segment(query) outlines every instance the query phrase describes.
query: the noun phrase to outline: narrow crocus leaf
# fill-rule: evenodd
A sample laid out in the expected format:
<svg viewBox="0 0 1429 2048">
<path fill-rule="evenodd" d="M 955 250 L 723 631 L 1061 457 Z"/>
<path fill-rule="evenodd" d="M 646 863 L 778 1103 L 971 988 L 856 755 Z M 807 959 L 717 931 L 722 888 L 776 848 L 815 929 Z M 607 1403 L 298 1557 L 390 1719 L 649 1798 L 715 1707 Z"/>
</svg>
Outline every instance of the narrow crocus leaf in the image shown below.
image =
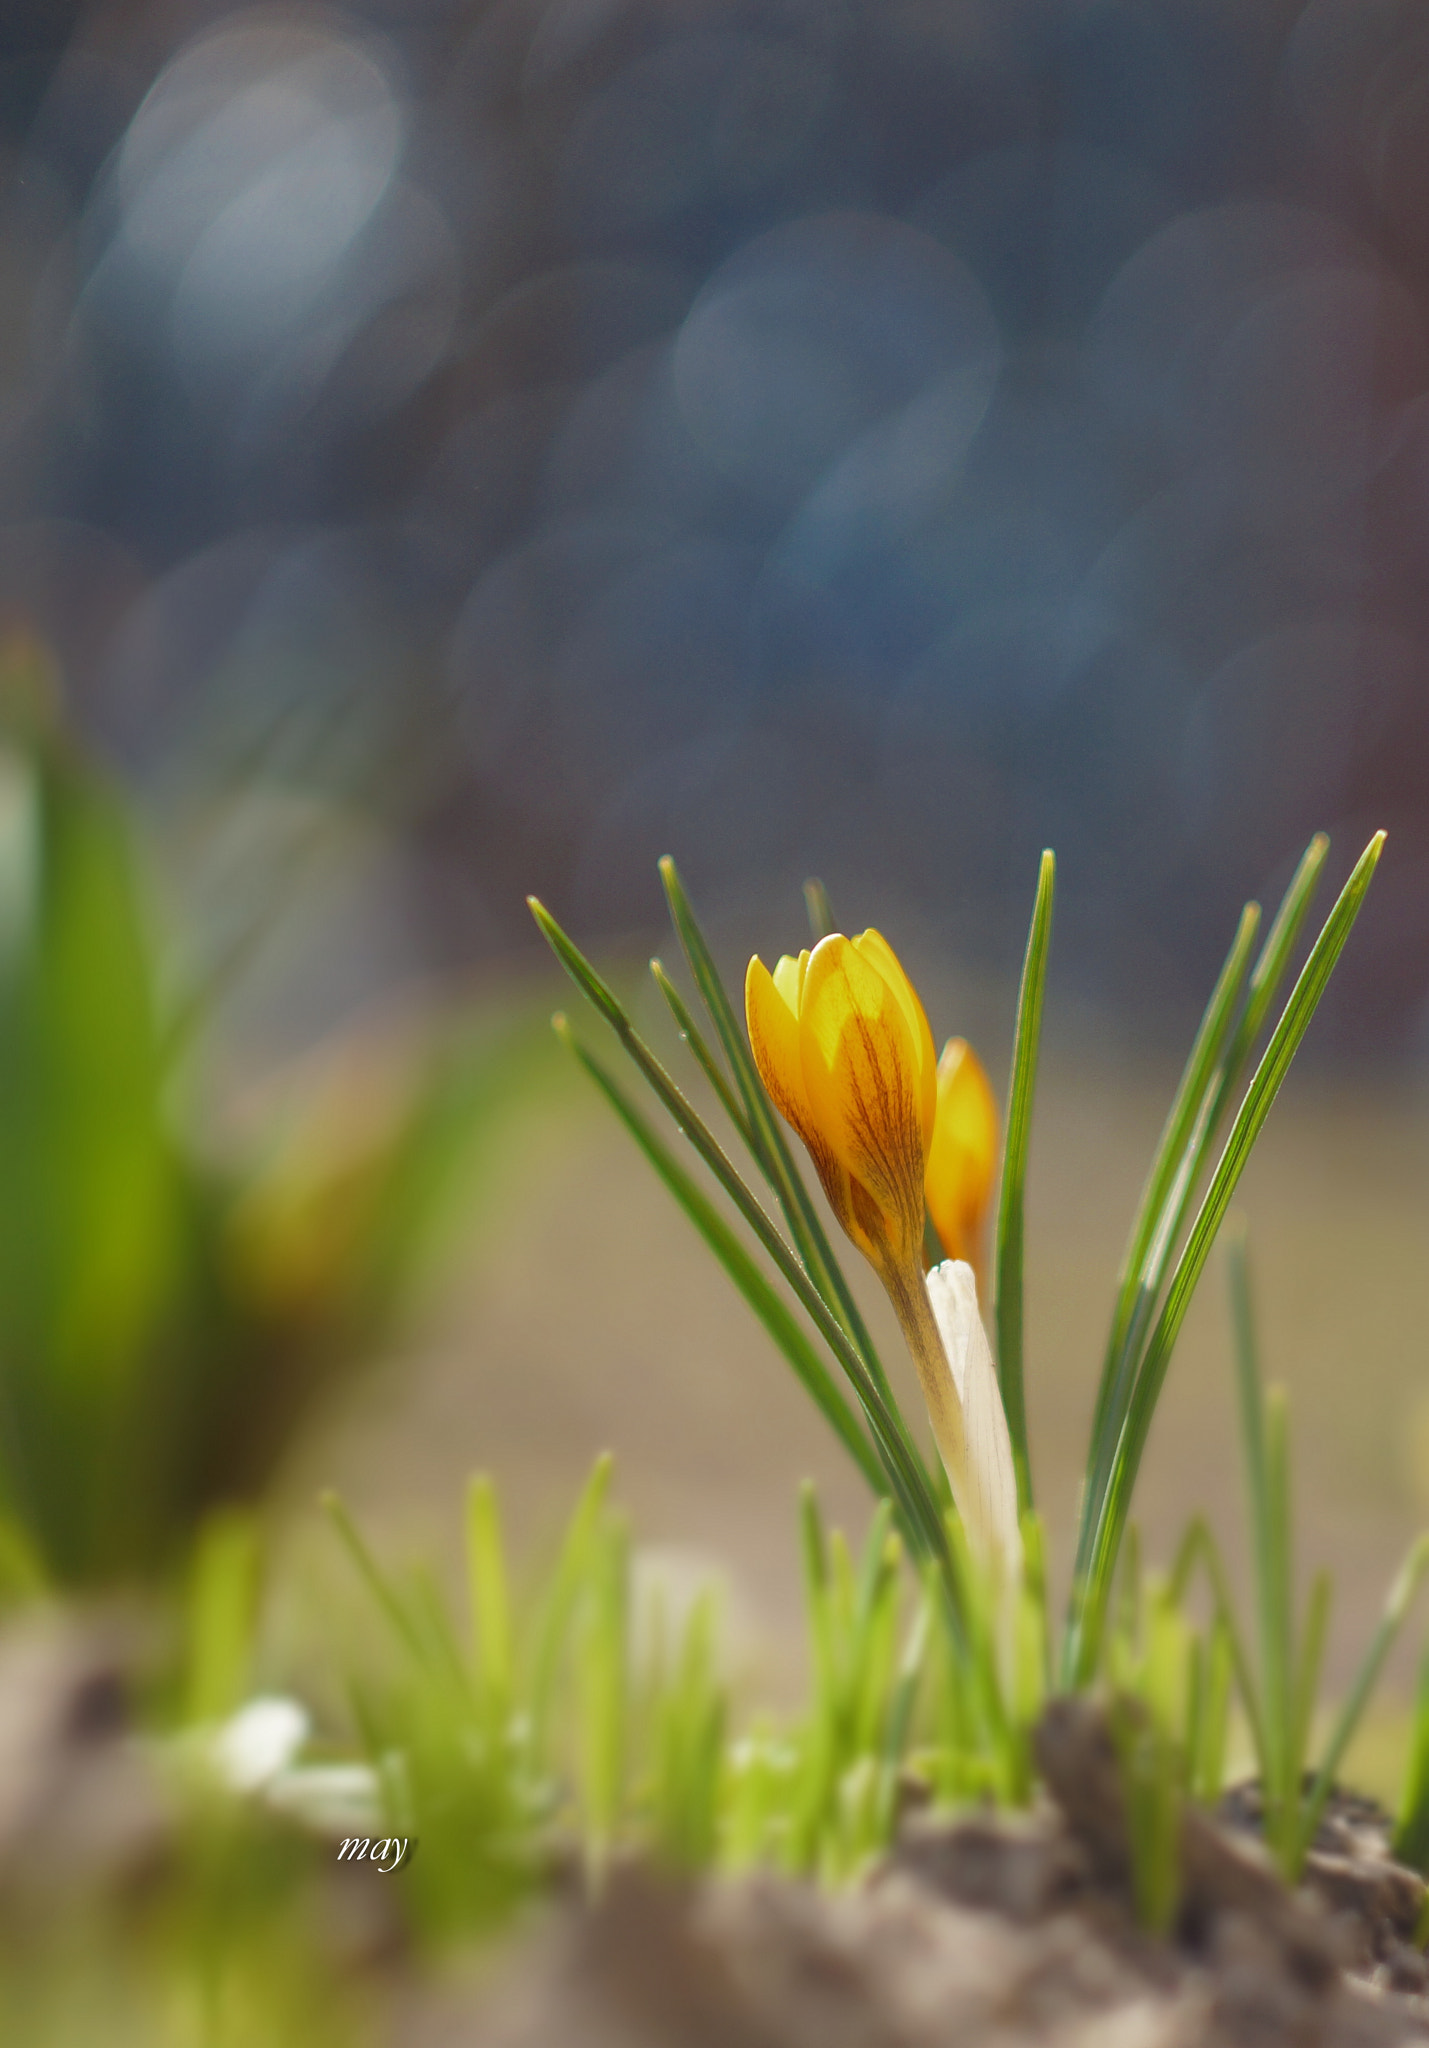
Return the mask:
<svg viewBox="0 0 1429 2048">
<path fill-rule="evenodd" d="M 1311 906 L 1321 878 L 1330 843 L 1326 833 L 1313 835 L 1277 910 L 1249 979 L 1246 1005 L 1236 1031 L 1231 1063 L 1234 1067 L 1256 1041 Z"/>
<path fill-rule="evenodd" d="M 878 1459 L 820 1358 L 782 1298 L 770 1284 L 737 1237 L 602 1065 L 576 1041 L 562 1019 L 557 1030 L 603 1093 L 658 1174 L 778 1346 L 876 1494 L 882 1494 L 886 1482 Z"/>
<path fill-rule="evenodd" d="M 1231 1035 L 1260 919 L 1259 905 L 1250 902 L 1243 908 L 1237 932 L 1199 1025 L 1160 1137 L 1123 1258 L 1110 1336 L 1103 1365 L 1092 1430 L 1093 1457 L 1106 1436 L 1108 1415 L 1114 1412 L 1114 1387 L 1139 1290 L 1145 1286 L 1144 1265 L 1160 1218 L 1217 1063 Z M 1121 1416 L 1116 1414 L 1114 1428 L 1119 1428 Z"/>
<path fill-rule="evenodd" d="M 979 1311 L 974 1273 L 968 1262 L 949 1260 L 930 1270 L 925 1282 L 963 1417 L 963 1469 L 947 1468 L 953 1498 L 979 1560 L 1010 1591 L 1018 1579 L 1022 1555 L 1016 1475 L 1008 1426 L 988 1340 Z"/>
<path fill-rule="evenodd" d="M 735 1127 L 752 1149 L 752 1134 L 746 1113 L 678 990 L 670 979 L 659 958 L 650 961 L 652 977 L 670 1009 L 678 1028 Z"/>
<path fill-rule="evenodd" d="M 1169 1597 L 1178 1603 L 1182 1600 L 1196 1561 L 1203 1562 L 1211 1587 L 1217 1620 L 1224 1631 L 1239 1695 L 1249 1725 L 1253 1751 L 1264 1778 L 1268 1753 L 1264 1720 L 1259 1691 L 1242 1636 L 1230 1592 L 1229 1578 L 1208 1523 L 1199 1515 L 1192 1522 L 1183 1541 L 1170 1581 Z"/>
<path fill-rule="evenodd" d="M 1355 922 L 1380 858 L 1386 834 L 1381 831 L 1372 838 L 1356 865 L 1309 954 L 1249 1086 L 1173 1274 L 1158 1321 L 1146 1351 L 1117 1446 L 1109 1483 L 1097 1511 L 1089 1568 L 1074 1581 L 1072 1621 L 1066 1644 L 1074 1673 L 1083 1681 L 1095 1666 L 1100 1617 L 1155 1408 L 1187 1310 L 1245 1166 Z"/>
<path fill-rule="evenodd" d="M 545 1765 L 548 1736 L 558 1697 L 558 1681 L 583 1587 L 588 1584 L 599 1547 L 613 1467 L 611 1453 L 599 1454 L 568 1522 L 557 1563 L 544 1599 L 535 1633 L 529 1694 L 534 1756 Z"/>
<path fill-rule="evenodd" d="M 1043 852 L 1019 995 L 1005 1135 L 996 1240 L 996 1296 L 997 1364 L 1022 1509 L 1033 1505 L 1024 1390 L 1023 1332 L 1024 1320 L 1023 1277 L 1025 1187 L 1055 889 L 1055 857 L 1049 849 Z"/>
</svg>

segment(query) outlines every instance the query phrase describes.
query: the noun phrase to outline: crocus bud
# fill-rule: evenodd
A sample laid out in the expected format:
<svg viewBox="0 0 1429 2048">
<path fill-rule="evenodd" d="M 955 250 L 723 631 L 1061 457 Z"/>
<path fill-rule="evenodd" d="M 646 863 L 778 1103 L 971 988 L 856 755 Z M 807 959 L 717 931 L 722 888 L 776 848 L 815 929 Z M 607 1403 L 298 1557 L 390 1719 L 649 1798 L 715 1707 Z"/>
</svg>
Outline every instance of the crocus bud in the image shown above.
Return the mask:
<svg viewBox="0 0 1429 2048">
<path fill-rule="evenodd" d="M 925 1194 L 928 1211 L 948 1259 L 968 1262 L 980 1274 L 984 1225 L 995 1179 L 998 1141 L 997 1107 L 984 1070 L 972 1048 L 961 1037 L 948 1039 L 938 1064 L 936 1113 L 925 1177 Z"/>
<path fill-rule="evenodd" d="M 756 956 L 746 977 L 746 1013 L 754 1059 L 772 1100 L 805 1143 L 835 1215 L 846 1233 L 879 1270 L 905 1265 L 922 1241 L 923 1185 L 936 1101 L 936 1066 L 931 1033 L 921 1004 L 891 948 L 875 930 L 853 939 L 830 934 L 810 952 L 781 957 L 772 976 Z"/>
</svg>

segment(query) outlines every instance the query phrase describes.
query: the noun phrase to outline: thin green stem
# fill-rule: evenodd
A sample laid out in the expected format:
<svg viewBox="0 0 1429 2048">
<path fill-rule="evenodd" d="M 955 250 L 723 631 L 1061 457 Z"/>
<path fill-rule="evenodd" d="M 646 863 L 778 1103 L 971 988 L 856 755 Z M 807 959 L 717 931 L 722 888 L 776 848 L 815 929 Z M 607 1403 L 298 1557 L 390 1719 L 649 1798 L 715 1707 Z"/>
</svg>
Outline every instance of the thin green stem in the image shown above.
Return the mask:
<svg viewBox="0 0 1429 2048">
<path fill-rule="evenodd" d="M 671 1011 L 680 1032 L 710 1083 L 727 1114 L 747 1146 L 754 1150 L 752 1129 L 745 1111 L 683 999 L 657 957 L 649 962 L 652 977 Z"/>
</svg>

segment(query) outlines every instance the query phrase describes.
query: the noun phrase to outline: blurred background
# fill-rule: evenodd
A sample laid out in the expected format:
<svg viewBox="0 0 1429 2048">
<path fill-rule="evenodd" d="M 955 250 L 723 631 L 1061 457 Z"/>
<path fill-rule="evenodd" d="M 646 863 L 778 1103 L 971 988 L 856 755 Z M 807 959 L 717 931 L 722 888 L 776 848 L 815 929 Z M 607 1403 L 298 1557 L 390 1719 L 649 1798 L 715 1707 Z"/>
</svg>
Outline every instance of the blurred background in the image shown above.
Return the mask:
<svg viewBox="0 0 1429 2048">
<path fill-rule="evenodd" d="M 503 1002 L 545 971 L 521 898 L 535 889 L 599 959 L 638 964 L 660 925 L 656 856 L 674 852 L 731 969 L 798 944 L 800 880 L 821 872 L 847 929 L 876 921 L 914 968 L 938 1034 L 966 1032 L 1000 1077 L 1039 848 L 1058 849 L 1061 883 L 1032 1204 L 1032 1414 L 1050 1509 L 1066 1528 L 1116 1260 L 1179 1058 L 1246 895 L 1276 896 L 1312 829 L 1332 831 L 1336 881 L 1376 826 L 1390 828 L 1383 871 L 1245 1192 L 1261 1266 L 1269 1366 L 1293 1382 L 1311 1555 L 1340 1569 L 1349 1633 L 1429 1499 L 1429 1106 L 1429 24 L 1412 0 L 372 0 L 348 7 L 13 0 L 0 17 L 0 611 L 54 648 L 76 726 L 141 807 L 158 884 L 208 967 L 239 961 L 222 1014 L 226 1072 L 252 1078 L 400 989 L 466 987 Z M 753 1324 L 601 1112 L 552 1078 L 502 1162 L 502 1199 L 421 1341 L 289 1475 L 294 1502 L 336 1473 L 359 1506 L 437 1541 L 470 1465 L 493 1465 L 533 1530 L 555 1516 L 594 1449 L 613 1442 L 646 1534 L 726 1557 L 765 1616 L 793 1597 L 792 1481 L 814 1469 L 848 1517 L 863 1509 Z M 1234 1515 L 1224 1302 L 1214 1270 L 1178 1361 L 1142 1494 L 1158 1542 L 1199 1497 Z"/>
</svg>

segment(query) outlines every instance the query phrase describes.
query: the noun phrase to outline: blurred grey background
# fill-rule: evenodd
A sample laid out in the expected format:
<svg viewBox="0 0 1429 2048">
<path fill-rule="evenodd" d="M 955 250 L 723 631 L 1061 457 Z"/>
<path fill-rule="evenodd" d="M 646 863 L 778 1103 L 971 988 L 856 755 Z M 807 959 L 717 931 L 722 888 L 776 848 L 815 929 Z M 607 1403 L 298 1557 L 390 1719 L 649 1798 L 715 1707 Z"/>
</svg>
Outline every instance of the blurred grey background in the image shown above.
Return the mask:
<svg viewBox="0 0 1429 2048">
<path fill-rule="evenodd" d="M 895 894 L 945 951 L 1003 973 L 1017 960 L 1039 847 L 1056 845 L 1064 874 L 1056 970 L 1066 991 L 1184 1032 L 1247 894 L 1275 890 L 1314 827 L 1335 829 L 1342 864 L 1379 823 L 1392 832 L 1385 868 L 1314 1043 L 1383 1056 L 1419 1048 L 1429 1026 L 1429 697 L 1422 674 L 1429 621 L 1429 20 L 1410 0 L 377 0 L 350 7 L 12 3 L 0 22 L 0 599 L 56 639 L 85 724 L 162 812 L 204 814 L 238 783 L 295 803 L 335 799 L 400 845 L 403 942 L 418 965 L 534 957 L 521 894 L 540 891 L 589 939 L 656 923 L 655 854 L 673 849 L 706 905 L 793 887 L 813 869 L 860 920 Z"/>
</svg>

